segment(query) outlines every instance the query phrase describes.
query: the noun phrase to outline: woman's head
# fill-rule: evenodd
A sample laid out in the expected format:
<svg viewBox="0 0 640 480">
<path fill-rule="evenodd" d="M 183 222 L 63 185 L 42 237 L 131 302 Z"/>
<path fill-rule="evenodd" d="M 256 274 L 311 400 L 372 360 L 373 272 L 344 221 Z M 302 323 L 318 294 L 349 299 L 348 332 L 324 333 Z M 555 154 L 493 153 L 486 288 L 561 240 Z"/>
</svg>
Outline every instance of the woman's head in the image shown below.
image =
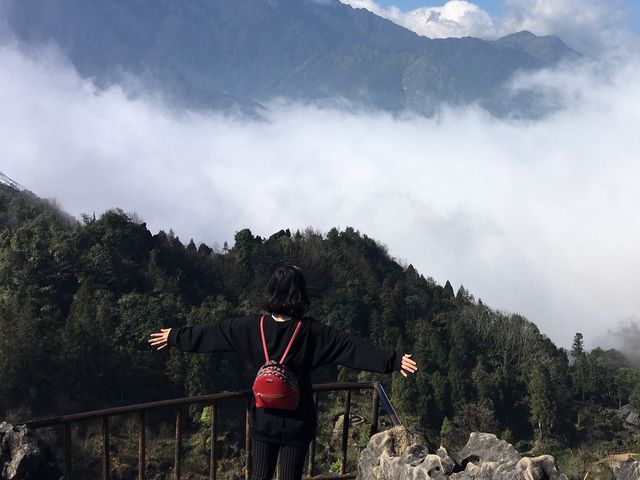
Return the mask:
<svg viewBox="0 0 640 480">
<path fill-rule="evenodd" d="M 297 266 L 286 266 L 278 268 L 274 271 L 264 290 L 262 306 L 268 313 L 293 317 L 302 317 L 309 305 L 308 295 L 306 289 L 306 282 L 302 271 Z"/>
</svg>

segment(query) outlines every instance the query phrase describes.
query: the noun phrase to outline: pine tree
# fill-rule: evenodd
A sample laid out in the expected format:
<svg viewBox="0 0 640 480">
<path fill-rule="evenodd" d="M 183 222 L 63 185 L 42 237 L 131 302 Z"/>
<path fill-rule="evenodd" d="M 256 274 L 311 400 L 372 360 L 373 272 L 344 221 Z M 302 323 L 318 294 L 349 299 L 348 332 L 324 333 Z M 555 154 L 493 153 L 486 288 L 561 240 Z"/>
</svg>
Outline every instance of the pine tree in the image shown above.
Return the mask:
<svg viewBox="0 0 640 480">
<path fill-rule="evenodd" d="M 440 442 L 442 446 L 446 446 L 447 442 L 447 438 L 449 437 L 453 430 L 453 427 L 448 417 L 445 416 L 440 429 Z"/>
<path fill-rule="evenodd" d="M 572 369 L 571 376 L 575 395 L 576 395 L 584 401 L 587 399 L 589 387 L 589 377 L 587 359 L 583 345 L 583 335 L 579 332 L 575 334 L 572 346 L 571 353 Z"/>
<path fill-rule="evenodd" d="M 393 405 L 400 414 L 409 415 L 414 415 L 415 413 L 416 396 L 415 385 L 415 379 L 411 377 L 406 378 L 399 373 L 393 373 L 392 382 L 392 389 L 391 400 Z M 401 336 L 396 345 L 396 352 L 406 352 L 405 343 Z"/>
<path fill-rule="evenodd" d="M 583 335 L 579 332 L 577 332 L 574 337 L 571 352 L 571 358 L 574 363 L 578 361 L 579 359 L 583 357 L 584 353 Z"/>
</svg>

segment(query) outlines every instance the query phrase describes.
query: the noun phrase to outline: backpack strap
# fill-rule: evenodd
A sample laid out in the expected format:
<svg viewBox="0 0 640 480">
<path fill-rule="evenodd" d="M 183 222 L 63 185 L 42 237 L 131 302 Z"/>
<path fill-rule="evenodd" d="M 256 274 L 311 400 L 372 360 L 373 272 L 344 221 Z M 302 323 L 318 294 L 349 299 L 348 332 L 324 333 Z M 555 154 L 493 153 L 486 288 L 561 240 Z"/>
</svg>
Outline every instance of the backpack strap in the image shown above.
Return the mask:
<svg viewBox="0 0 640 480">
<path fill-rule="evenodd" d="M 282 365 L 284 361 L 296 336 L 301 326 L 301 321 L 298 321 L 298 323 L 290 340 L 282 357 L 279 363 Z"/>
<path fill-rule="evenodd" d="M 269 362 L 270 361 L 265 339 L 264 328 L 264 315 L 262 315 L 260 321 L 261 336 L 264 354 L 265 358 L 265 362 Z"/>
<path fill-rule="evenodd" d="M 262 342 L 263 350 L 266 362 L 270 362 L 264 331 L 264 315 L 262 315 L 260 321 L 261 338 Z M 300 328 L 302 322 L 298 320 L 298 323 L 290 340 L 281 359 L 279 363 L 282 364 L 284 361 Z"/>
</svg>

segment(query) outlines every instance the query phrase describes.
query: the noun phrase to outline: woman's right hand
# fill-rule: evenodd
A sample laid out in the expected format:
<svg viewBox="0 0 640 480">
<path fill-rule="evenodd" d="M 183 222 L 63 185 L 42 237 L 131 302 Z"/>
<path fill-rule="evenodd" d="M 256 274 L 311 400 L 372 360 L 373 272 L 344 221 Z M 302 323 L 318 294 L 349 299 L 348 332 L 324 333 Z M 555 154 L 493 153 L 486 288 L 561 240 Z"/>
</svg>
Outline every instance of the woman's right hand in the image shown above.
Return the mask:
<svg viewBox="0 0 640 480">
<path fill-rule="evenodd" d="M 401 374 L 405 377 L 416 372 L 417 370 L 417 363 L 411 358 L 413 354 L 404 354 L 401 361 Z"/>
<path fill-rule="evenodd" d="M 156 347 L 158 351 L 164 348 L 168 346 L 168 339 L 171 328 L 162 328 L 159 332 L 151 333 L 148 342 L 151 346 Z"/>
</svg>

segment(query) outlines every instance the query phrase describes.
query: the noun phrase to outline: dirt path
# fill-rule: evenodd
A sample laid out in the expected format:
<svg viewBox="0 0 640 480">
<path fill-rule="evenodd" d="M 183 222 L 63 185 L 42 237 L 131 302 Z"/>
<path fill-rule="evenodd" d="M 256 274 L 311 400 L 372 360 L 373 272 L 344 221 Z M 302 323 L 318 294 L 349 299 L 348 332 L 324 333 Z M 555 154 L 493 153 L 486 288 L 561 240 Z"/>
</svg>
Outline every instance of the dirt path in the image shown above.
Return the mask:
<svg viewBox="0 0 640 480">
<path fill-rule="evenodd" d="M 615 462 L 624 462 L 633 460 L 637 460 L 640 456 L 640 454 L 636 453 L 628 452 L 630 453 L 626 453 L 611 455 L 601 460 L 603 462 L 608 462 L 606 463 Z"/>
</svg>

